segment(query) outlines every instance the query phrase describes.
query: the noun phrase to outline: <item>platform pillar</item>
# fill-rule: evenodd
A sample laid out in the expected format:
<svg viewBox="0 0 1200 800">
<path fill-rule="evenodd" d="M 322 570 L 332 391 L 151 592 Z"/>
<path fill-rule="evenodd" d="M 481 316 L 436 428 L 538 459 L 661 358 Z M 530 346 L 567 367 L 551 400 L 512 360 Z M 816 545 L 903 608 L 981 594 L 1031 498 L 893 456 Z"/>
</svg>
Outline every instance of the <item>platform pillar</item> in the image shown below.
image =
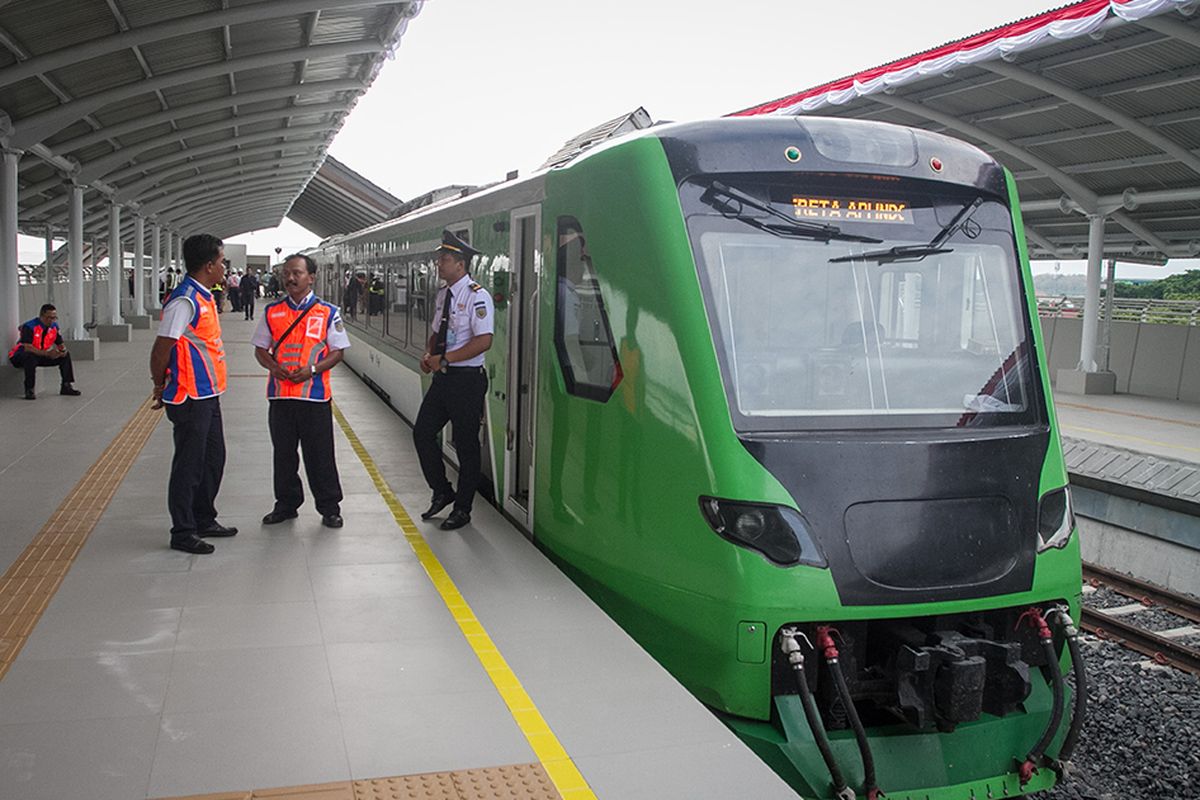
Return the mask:
<svg viewBox="0 0 1200 800">
<path fill-rule="evenodd" d="M 1099 315 L 1101 271 L 1103 260 L 1104 230 L 1105 218 L 1102 214 L 1091 214 L 1089 218 L 1089 233 L 1087 279 L 1083 313 L 1081 345 L 1079 362 L 1074 370 L 1059 370 L 1056 377 L 1056 388 L 1060 391 L 1078 394 L 1114 394 L 1116 382 L 1114 373 L 1099 369 L 1096 359 L 1097 342 L 1099 333 Z"/>
<path fill-rule="evenodd" d="M 91 338 L 84 325 L 83 226 L 83 187 L 72 181 L 68 183 L 69 200 L 68 231 L 67 249 L 68 253 L 68 301 L 64 336 L 68 342 L 85 340 Z M 93 283 L 96 276 L 93 270 Z"/>
<path fill-rule="evenodd" d="M 22 323 L 19 299 L 18 246 L 18 167 L 23 151 L 5 147 L 3 149 L 3 161 L 0 177 L 0 345 L 5 356 L 18 339 L 18 328 Z"/>
<path fill-rule="evenodd" d="M 45 255 L 46 303 L 55 304 L 54 268 L 53 265 L 54 254 L 53 241 L 53 228 L 47 223 L 45 234 L 45 243 L 44 241 Z"/>
<path fill-rule="evenodd" d="M 134 287 L 131 316 L 146 316 L 145 291 L 145 283 L 146 273 L 144 261 L 145 253 L 144 241 L 145 235 L 144 218 L 139 214 L 134 214 L 134 265 L 133 269 Z"/>
</svg>

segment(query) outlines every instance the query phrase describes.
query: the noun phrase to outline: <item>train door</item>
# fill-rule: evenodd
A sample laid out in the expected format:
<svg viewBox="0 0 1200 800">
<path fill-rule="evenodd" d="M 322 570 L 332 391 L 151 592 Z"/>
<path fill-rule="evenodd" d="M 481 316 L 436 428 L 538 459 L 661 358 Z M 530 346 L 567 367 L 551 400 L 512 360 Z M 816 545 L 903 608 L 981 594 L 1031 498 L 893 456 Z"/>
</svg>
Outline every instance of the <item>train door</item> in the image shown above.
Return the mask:
<svg viewBox="0 0 1200 800">
<path fill-rule="evenodd" d="M 540 207 L 530 206 L 512 211 L 510 223 L 510 240 L 512 273 L 509 297 L 509 360 L 507 396 L 507 416 L 504 508 L 530 532 L 533 527 L 532 491 L 535 420 L 534 410 L 537 372 L 537 291 L 540 268 Z"/>
</svg>

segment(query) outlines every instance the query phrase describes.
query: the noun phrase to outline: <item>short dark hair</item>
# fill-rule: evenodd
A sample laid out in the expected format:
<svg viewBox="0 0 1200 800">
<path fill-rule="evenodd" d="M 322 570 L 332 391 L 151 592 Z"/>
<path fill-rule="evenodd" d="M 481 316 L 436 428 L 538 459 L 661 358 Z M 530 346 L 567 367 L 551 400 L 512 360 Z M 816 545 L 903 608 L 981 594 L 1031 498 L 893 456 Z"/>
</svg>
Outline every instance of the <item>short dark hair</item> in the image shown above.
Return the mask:
<svg viewBox="0 0 1200 800">
<path fill-rule="evenodd" d="M 298 253 L 289 254 L 283 261 L 284 265 L 290 260 L 298 258 L 304 260 L 308 274 L 315 274 L 318 270 L 317 264 L 313 258 L 305 254 Z"/>
<path fill-rule="evenodd" d="M 56 306 L 50 303 L 47 303 L 42 305 L 39 313 L 39 317 L 43 315 L 49 311 L 56 311 Z"/>
<path fill-rule="evenodd" d="M 204 266 L 217 258 L 223 245 L 222 240 L 210 234 L 203 233 L 188 237 L 183 244 L 183 250 L 185 265 L 189 275 L 194 273 Z"/>
</svg>

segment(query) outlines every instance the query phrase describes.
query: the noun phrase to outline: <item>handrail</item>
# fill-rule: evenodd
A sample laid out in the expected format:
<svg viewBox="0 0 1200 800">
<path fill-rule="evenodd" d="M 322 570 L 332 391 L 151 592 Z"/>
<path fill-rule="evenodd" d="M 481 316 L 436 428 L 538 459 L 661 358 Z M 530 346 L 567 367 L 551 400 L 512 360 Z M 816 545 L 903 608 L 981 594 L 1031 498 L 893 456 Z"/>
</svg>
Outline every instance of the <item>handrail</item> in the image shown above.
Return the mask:
<svg viewBox="0 0 1200 800">
<path fill-rule="evenodd" d="M 1112 317 L 1113 321 L 1161 324 L 1174 324 L 1196 326 L 1200 323 L 1200 300 L 1168 300 L 1148 298 L 1126 298 L 1118 297 L 1113 300 Z M 1082 297 L 1061 296 L 1052 298 L 1038 297 L 1038 315 L 1043 318 L 1082 318 L 1084 302 Z M 1098 316 L 1105 317 L 1107 300 L 1102 298 Z"/>
</svg>

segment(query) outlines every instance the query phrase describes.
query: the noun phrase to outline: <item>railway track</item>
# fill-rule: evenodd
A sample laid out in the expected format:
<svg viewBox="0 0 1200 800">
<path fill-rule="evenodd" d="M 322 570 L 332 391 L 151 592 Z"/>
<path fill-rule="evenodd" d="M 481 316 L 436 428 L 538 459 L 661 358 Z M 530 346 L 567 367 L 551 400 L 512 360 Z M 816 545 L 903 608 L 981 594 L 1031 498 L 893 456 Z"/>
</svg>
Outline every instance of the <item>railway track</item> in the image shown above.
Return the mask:
<svg viewBox="0 0 1200 800">
<path fill-rule="evenodd" d="M 1180 638 L 1200 635 L 1200 625 L 1186 624 L 1170 630 L 1155 632 L 1136 624 L 1136 615 L 1144 609 L 1158 608 L 1168 611 L 1192 623 L 1200 623 L 1200 602 L 1186 595 L 1173 592 L 1103 568 L 1084 563 L 1083 576 L 1086 584 L 1106 587 L 1130 599 L 1131 603 L 1124 606 L 1102 609 L 1083 607 L 1081 625 L 1084 630 L 1100 638 L 1116 642 L 1149 656 L 1156 662 L 1200 675 L 1200 649 L 1181 643 Z"/>
</svg>

